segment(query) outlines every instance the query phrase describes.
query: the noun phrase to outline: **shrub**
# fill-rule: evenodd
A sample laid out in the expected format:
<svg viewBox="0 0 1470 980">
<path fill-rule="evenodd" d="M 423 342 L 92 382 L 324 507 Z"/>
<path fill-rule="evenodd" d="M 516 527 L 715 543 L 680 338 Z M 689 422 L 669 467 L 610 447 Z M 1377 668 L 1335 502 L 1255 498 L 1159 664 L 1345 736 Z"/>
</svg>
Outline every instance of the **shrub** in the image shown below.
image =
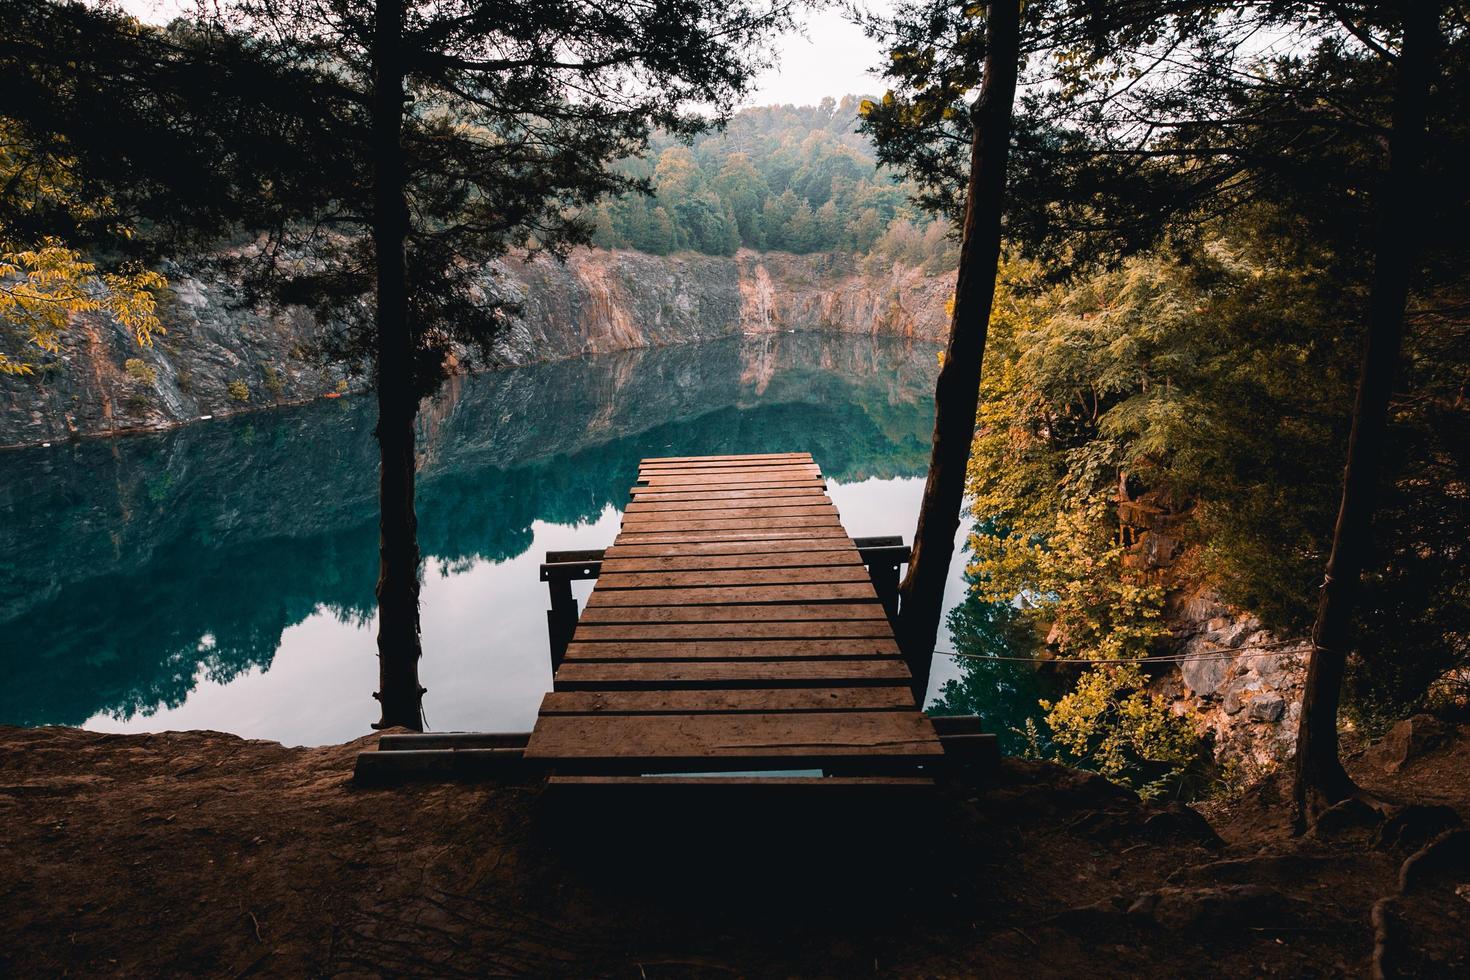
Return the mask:
<svg viewBox="0 0 1470 980">
<path fill-rule="evenodd" d="M 1073 691 L 1054 702 L 1041 701 L 1053 741 L 1074 765 L 1096 769 L 1101 774 L 1147 795 L 1197 795 L 1202 774 L 1210 767 L 1209 741 L 1199 733 L 1188 716 L 1174 713 L 1165 698 L 1148 691 L 1142 670 L 1136 662 L 1091 667 L 1080 676 Z"/>
<path fill-rule="evenodd" d="M 125 372 L 131 379 L 151 385 L 155 384 L 157 380 L 157 370 L 139 358 L 128 358 L 124 363 Z"/>
<path fill-rule="evenodd" d="M 249 388 L 243 380 L 236 379 L 229 382 L 227 389 L 230 397 L 235 400 L 241 402 L 248 402 L 251 396 Z"/>
</svg>

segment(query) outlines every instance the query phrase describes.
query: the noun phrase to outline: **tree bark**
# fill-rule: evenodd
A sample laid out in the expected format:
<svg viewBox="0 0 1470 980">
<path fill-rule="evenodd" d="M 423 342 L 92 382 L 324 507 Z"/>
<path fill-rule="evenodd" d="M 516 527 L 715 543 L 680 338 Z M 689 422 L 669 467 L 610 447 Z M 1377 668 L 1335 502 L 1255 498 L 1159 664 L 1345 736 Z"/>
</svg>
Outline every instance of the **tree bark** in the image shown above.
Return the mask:
<svg viewBox="0 0 1470 980">
<path fill-rule="evenodd" d="M 1370 557 L 1372 521 L 1384 452 L 1393 381 L 1402 341 L 1405 310 L 1417 243 L 1418 179 L 1425 153 L 1427 108 L 1439 33 L 1439 4 L 1434 0 L 1408 0 L 1393 100 L 1388 172 L 1376 205 L 1375 262 L 1368 307 L 1367 337 L 1360 368 L 1339 511 L 1312 635 L 1312 647 L 1299 722 L 1294 793 L 1297 826 L 1303 826 L 1328 807 L 1359 792 L 1340 762 L 1337 725 L 1342 681 L 1353 638 L 1352 613 L 1361 575 Z"/>
<path fill-rule="evenodd" d="M 374 209 L 372 230 L 376 260 L 376 368 L 379 415 L 375 433 L 380 447 L 380 566 L 376 589 L 379 616 L 378 637 L 381 718 L 374 728 L 399 726 L 422 731 L 422 693 L 416 669 L 421 655 L 419 608 L 419 551 L 416 538 L 415 489 L 415 420 L 417 405 L 413 379 L 413 344 L 408 321 L 405 249 L 409 218 L 404 192 L 405 172 L 401 141 L 404 99 L 402 44 L 404 0 L 378 0 L 372 55 L 375 69 L 373 92 Z"/>
<path fill-rule="evenodd" d="M 1020 6 L 1017 0 L 991 0 L 986 17 L 986 54 L 981 89 L 971 111 L 972 137 L 969 179 L 952 319 L 944 360 L 936 384 L 934 434 L 928 476 L 914 538 L 912 556 L 900 593 L 899 641 L 913 676 L 914 695 L 922 702 L 926 693 L 963 500 L 968 460 L 975 433 L 982 365 L 1001 249 L 1001 219 L 1019 55 Z"/>
</svg>

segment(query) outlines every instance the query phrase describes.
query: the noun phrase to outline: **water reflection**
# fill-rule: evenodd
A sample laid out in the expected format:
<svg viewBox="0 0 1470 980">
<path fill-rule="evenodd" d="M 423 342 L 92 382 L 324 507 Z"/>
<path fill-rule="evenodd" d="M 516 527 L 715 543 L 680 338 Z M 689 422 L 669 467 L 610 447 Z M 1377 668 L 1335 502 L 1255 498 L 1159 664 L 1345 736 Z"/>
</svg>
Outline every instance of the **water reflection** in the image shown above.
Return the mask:
<svg viewBox="0 0 1470 980">
<path fill-rule="evenodd" d="M 983 601 L 967 589 L 961 600 L 950 609 L 947 619 L 951 648 L 959 657 L 938 658 L 949 663 L 948 677 L 931 686 L 930 714 L 979 714 L 984 721 L 986 731 L 996 733 L 1003 753 L 1016 756 L 1045 746 L 1030 744 L 1045 737 L 1028 732 L 1027 721 L 1040 718 L 1039 699 L 1056 697 L 1060 692 L 1052 675 L 1040 672 L 1035 663 L 1006 658 L 1024 657 L 1039 646 L 1029 624 L 1022 621 L 1017 608 L 1012 603 Z"/>
<path fill-rule="evenodd" d="M 346 399 L 190 427 L 163 435 L 14 452 L 0 456 L 0 564 L 0 722 L 121 729 L 214 728 L 293 742 L 322 743 L 363 735 L 374 715 L 373 583 L 376 569 L 375 450 L 369 401 Z M 810 449 L 832 481 L 849 532 L 911 534 L 932 423 L 933 349 L 893 341 L 809 333 L 637 352 L 457 379 L 423 416 L 419 531 L 425 563 L 423 683 L 432 728 L 525 728 L 549 682 L 544 614 L 547 598 L 534 568 L 546 549 L 607 546 L 640 456 Z"/>
</svg>

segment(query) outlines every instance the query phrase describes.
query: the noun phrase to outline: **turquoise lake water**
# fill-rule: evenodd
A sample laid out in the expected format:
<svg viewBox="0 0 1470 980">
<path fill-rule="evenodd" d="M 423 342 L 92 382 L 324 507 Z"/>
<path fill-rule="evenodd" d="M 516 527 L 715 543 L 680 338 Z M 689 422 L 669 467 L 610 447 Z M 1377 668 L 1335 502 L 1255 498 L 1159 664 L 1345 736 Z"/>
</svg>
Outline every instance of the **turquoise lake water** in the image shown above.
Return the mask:
<svg viewBox="0 0 1470 980">
<path fill-rule="evenodd" d="M 163 434 L 0 453 L 0 723 L 76 725 L 101 731 L 219 730 L 294 744 L 325 744 L 357 738 L 377 719 L 373 589 L 376 573 L 376 453 L 371 399 L 347 398 L 201 423 Z M 545 551 L 609 546 L 640 457 L 810 450 L 820 465 L 850 535 L 912 534 L 928 459 L 936 352 L 931 346 L 848 335 L 794 333 L 609 355 L 453 379 L 421 419 L 418 514 L 424 565 L 422 678 L 427 722 L 433 730 L 527 730 L 551 681 L 545 622 L 547 592 L 537 573 Z M 1034 708 L 1038 680 L 1030 669 L 939 656 L 932 687 L 947 711 L 980 710 L 1013 750 L 1012 728 Z M 953 636 L 941 635 L 941 648 L 982 654 L 1002 651 L 1006 609 L 967 601 L 961 552 L 950 577 Z"/>
</svg>

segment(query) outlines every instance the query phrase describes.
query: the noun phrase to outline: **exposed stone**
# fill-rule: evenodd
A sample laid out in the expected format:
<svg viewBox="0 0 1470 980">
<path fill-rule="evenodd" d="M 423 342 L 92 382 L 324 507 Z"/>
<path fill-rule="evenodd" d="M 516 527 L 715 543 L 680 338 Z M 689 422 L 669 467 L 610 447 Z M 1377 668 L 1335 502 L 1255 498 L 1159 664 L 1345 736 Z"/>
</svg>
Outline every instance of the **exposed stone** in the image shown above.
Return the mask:
<svg viewBox="0 0 1470 980">
<path fill-rule="evenodd" d="M 1207 695 L 1215 693 L 1229 675 L 1232 661 L 1212 653 L 1201 653 L 1200 655 L 1186 659 L 1181 665 L 1184 682 L 1196 694 Z"/>
<path fill-rule="evenodd" d="M 1420 714 L 1398 722 L 1383 739 L 1371 746 L 1364 755 L 1367 760 L 1389 772 L 1396 772 L 1406 763 L 1443 743 L 1453 734 L 1453 727 L 1429 715 Z"/>
<path fill-rule="evenodd" d="M 1274 722 L 1281 720 L 1285 713 L 1285 701 L 1282 696 L 1274 692 L 1267 692 L 1255 698 L 1250 703 L 1248 715 L 1253 721 Z"/>
<path fill-rule="evenodd" d="M 459 360 L 466 366 L 516 365 L 635 348 L 694 342 L 734 335 L 815 329 L 940 341 L 947 334 L 946 306 L 953 280 L 899 264 L 878 266 L 839 254 L 796 255 L 742 251 L 732 258 L 689 254 L 662 257 L 624 250 L 582 250 L 562 262 L 543 257 L 529 262 L 511 257 L 485 267 L 479 291 L 519 304 L 520 312 L 494 341 L 492 365 L 482 365 L 465 350 Z M 95 313 L 77 317 L 65 338 L 64 354 L 41 364 L 32 377 L 0 376 L 0 446 L 27 445 L 79 436 L 165 429 L 199 419 L 335 396 L 342 382 L 362 386 L 339 366 L 324 366 L 308 353 L 321 331 L 306 310 L 272 311 L 242 308 L 236 282 L 165 267 L 171 287 L 158 308 L 166 330 L 150 348 L 139 348 L 123 326 Z M 134 357 L 155 371 L 152 380 L 127 373 L 123 364 Z"/>
</svg>

